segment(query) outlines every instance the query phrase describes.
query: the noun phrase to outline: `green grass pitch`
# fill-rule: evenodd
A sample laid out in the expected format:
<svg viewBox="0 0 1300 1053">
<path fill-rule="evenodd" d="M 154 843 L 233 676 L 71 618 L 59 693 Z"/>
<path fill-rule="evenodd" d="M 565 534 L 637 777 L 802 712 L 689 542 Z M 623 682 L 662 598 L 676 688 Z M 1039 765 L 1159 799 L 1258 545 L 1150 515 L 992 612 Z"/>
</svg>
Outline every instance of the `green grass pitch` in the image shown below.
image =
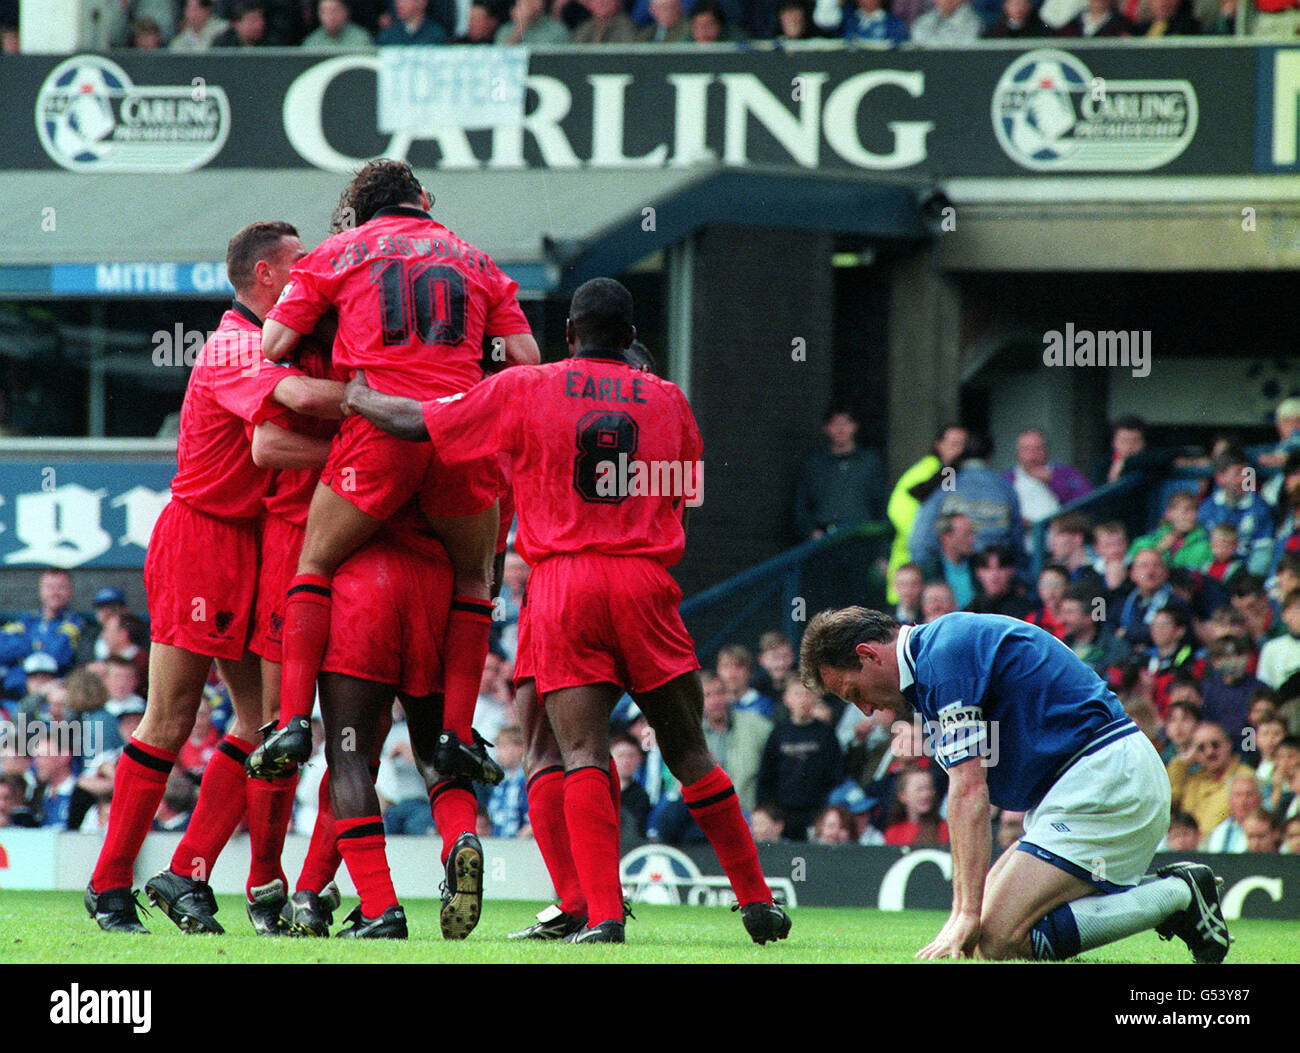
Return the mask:
<svg viewBox="0 0 1300 1053">
<path fill-rule="evenodd" d="M 793 911 L 794 927 L 788 940 L 760 947 L 749 942 L 738 915 L 723 908 L 638 905 L 624 946 L 574 946 L 551 943 L 507 941 L 506 934 L 531 922 L 541 903 L 487 900 L 482 922 L 466 942 L 446 942 L 440 937 L 436 900 L 409 900 L 405 902 L 412 935 L 408 941 L 353 942 L 297 939 L 261 939 L 252 934 L 241 897 L 221 896 L 218 918 L 228 930 L 225 936 L 185 936 L 156 910 L 143 920 L 153 933 L 145 938 L 102 933 L 85 913 L 80 892 L 5 892 L 0 895 L 0 963 L 178 963 L 316 964 L 321 963 L 610 963 L 649 964 L 689 963 L 764 964 L 902 963 L 934 936 L 944 920 L 943 913 L 926 911 L 884 912 L 867 909 L 800 908 Z M 1300 961 L 1295 922 L 1252 920 L 1231 924 L 1236 940 L 1226 962 L 1279 963 Z M 1082 956 L 1079 961 L 1131 963 L 1187 963 L 1191 958 L 1180 941 L 1164 942 L 1147 932 Z M 344 913 L 356 903 L 345 899 Z"/>
</svg>

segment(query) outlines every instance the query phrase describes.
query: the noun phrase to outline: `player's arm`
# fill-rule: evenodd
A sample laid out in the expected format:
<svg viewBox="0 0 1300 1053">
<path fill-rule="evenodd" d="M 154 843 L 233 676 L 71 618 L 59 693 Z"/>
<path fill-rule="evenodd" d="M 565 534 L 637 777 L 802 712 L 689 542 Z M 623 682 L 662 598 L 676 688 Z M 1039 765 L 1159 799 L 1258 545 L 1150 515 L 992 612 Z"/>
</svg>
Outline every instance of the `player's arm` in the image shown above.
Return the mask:
<svg viewBox="0 0 1300 1053">
<path fill-rule="evenodd" d="M 251 444 L 253 461 L 258 467 L 282 469 L 322 469 L 329 454 L 330 441 L 300 434 L 267 419 L 254 426 Z"/>
<path fill-rule="evenodd" d="M 335 420 L 341 419 L 344 415 L 342 407 L 345 394 L 345 385 L 341 382 L 294 374 L 286 377 L 274 388 L 273 395 L 276 402 L 289 409 L 306 416 Z"/>
<path fill-rule="evenodd" d="M 294 350 L 303 335 L 282 322 L 269 317 L 263 324 L 261 348 L 264 355 L 271 362 L 278 362 L 288 357 Z"/>
<path fill-rule="evenodd" d="M 369 387 L 363 371 L 358 370 L 345 387 L 344 407 L 346 414 L 359 414 L 386 432 L 396 437 L 413 441 L 429 441 L 430 437 L 420 402 L 413 399 L 388 395 Z"/>
<path fill-rule="evenodd" d="M 991 822 L 986 770 L 978 758 L 973 758 L 949 769 L 948 824 L 951 844 L 953 903 L 949 918 L 938 936 L 916 955 L 923 958 L 966 957 L 973 954 L 979 939 L 983 895 L 991 851 Z"/>
<path fill-rule="evenodd" d="M 532 333 L 528 332 L 495 337 L 492 340 L 502 340 L 505 361 L 508 366 L 519 365 L 535 365 L 540 363 L 540 349 Z"/>
</svg>

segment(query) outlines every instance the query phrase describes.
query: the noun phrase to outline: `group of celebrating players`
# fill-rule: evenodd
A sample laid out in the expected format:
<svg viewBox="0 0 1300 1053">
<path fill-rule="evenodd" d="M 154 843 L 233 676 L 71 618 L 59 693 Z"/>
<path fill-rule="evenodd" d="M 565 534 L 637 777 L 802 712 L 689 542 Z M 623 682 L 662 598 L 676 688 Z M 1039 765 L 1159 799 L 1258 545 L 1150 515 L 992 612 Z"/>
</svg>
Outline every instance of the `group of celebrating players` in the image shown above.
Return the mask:
<svg viewBox="0 0 1300 1053">
<path fill-rule="evenodd" d="M 684 552 L 684 494 L 615 493 L 601 483 L 619 457 L 664 464 L 699 464 L 702 442 L 682 392 L 653 374 L 635 345 L 631 297 L 615 280 L 595 279 L 575 291 L 567 327 L 570 359 L 544 366 L 512 282 L 489 257 L 430 218 L 430 197 L 406 163 L 380 159 L 364 166 L 342 193 L 331 236 L 310 254 L 286 222 L 254 222 L 232 238 L 226 263 L 236 297 L 193 370 L 182 410 L 177 477 L 149 544 L 145 575 L 153 637 L 148 708 L 118 767 L 107 837 L 86 893 L 87 910 L 105 930 L 142 932 L 132 870 L 179 749 L 190 730 L 214 658 L 231 695 L 236 717 L 204 774 L 198 805 L 168 868 L 146 882 L 147 897 L 186 932 L 222 932 L 208 876 L 246 812 L 253 856 L 245 894 L 257 933 L 327 936 L 340 900 L 334 874 L 344 862 L 361 900 L 336 936 L 405 939 L 408 925 L 391 880 L 374 776 L 395 696 L 401 702 L 442 845 L 444 939 L 468 937 L 480 918 L 484 875 L 473 782 L 494 783 L 503 776 L 472 724 L 507 534 L 517 510 L 517 549 L 533 569 L 519 630 L 516 707 L 526 736 L 530 821 L 560 901 L 516 937 L 622 943 L 625 911 L 619 875 L 618 778 L 609 757 L 609 712 L 624 690 L 638 703 L 732 885 L 746 930 L 756 943 L 786 938 L 791 920 L 773 901 L 731 782 L 704 745 L 695 648 L 679 616 L 680 591 L 666 571 Z M 291 895 L 280 860 L 299 767 L 311 754 L 310 714 L 319 692 L 328 769 L 306 862 Z"/>
</svg>

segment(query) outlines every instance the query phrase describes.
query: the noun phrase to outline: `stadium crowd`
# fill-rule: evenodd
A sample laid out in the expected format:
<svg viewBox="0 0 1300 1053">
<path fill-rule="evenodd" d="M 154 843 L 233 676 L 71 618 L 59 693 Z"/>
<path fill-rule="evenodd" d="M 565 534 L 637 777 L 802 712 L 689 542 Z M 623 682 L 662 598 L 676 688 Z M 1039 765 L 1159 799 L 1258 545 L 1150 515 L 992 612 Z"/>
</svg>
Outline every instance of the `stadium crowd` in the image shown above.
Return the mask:
<svg viewBox="0 0 1300 1053">
<path fill-rule="evenodd" d="M 322 50 L 393 45 L 487 44 L 518 45 L 672 43 L 857 41 L 956 47 L 984 39 L 1233 35 L 1245 29 L 1254 36 L 1293 37 L 1300 28 L 1300 0 L 1187 0 L 928 0 L 552 0 L 95 0 L 92 47 L 193 52 L 211 48 L 300 47 Z M 5 54 L 19 51 L 19 0 L 0 0 L 0 44 Z"/>
</svg>

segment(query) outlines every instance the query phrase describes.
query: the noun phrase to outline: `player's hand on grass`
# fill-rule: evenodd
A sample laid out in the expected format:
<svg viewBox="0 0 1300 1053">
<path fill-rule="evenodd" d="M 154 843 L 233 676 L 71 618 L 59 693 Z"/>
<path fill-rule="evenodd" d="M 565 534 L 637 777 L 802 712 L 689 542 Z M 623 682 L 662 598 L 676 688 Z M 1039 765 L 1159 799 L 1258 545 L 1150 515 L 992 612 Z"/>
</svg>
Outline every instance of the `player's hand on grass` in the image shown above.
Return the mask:
<svg viewBox="0 0 1300 1053">
<path fill-rule="evenodd" d="M 349 416 L 358 412 L 358 402 L 365 392 L 371 390 L 363 370 L 357 370 L 347 383 L 345 390 L 345 395 L 342 410 L 345 416 Z"/>
<path fill-rule="evenodd" d="M 980 920 L 978 915 L 962 913 L 951 915 L 935 939 L 929 944 L 916 953 L 915 957 L 928 959 L 949 958 L 973 958 L 979 940 L 980 932 Z"/>
</svg>

